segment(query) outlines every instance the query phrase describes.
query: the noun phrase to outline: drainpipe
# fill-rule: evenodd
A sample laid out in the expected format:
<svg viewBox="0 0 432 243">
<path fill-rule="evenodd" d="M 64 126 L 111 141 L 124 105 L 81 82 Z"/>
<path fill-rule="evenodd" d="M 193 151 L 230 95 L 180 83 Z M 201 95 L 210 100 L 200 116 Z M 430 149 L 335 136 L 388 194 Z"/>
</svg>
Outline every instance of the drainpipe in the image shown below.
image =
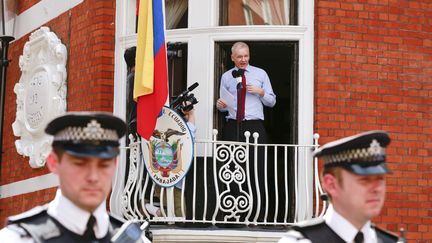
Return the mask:
<svg viewBox="0 0 432 243">
<path fill-rule="evenodd" d="M 1 69 L 1 77 L 0 84 L 1 82 L 0 107 L 0 172 L 1 170 L 1 165 L 3 158 L 3 145 L 2 140 L 3 142 L 4 113 L 5 93 L 6 79 L 7 69 L 9 62 L 8 58 L 8 53 L 9 43 L 15 39 L 15 38 L 11 36 L 7 36 L 5 33 L 6 30 L 5 25 L 5 15 L 4 2 L 5 1 L 1 0 L 1 5 L 2 13 L 1 11 L 2 29 L 2 36 L 0 36 L 1 50 L 1 57 L 0 61 Z"/>
</svg>

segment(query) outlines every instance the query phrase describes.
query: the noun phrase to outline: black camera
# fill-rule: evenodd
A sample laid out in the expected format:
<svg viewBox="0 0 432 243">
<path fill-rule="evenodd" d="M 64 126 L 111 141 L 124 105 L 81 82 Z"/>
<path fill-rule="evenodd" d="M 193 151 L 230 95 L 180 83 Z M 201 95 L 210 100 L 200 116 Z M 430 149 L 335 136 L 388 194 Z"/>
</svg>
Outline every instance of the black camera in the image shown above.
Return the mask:
<svg viewBox="0 0 432 243">
<path fill-rule="evenodd" d="M 181 47 L 182 43 L 180 42 L 173 42 L 175 43 L 168 42 L 167 45 L 167 56 L 169 59 L 174 58 L 181 58 L 183 55 Z"/>
<path fill-rule="evenodd" d="M 190 86 L 184 91 L 179 95 L 177 97 L 173 97 L 173 101 L 171 103 L 170 107 L 175 110 L 178 114 L 183 115 L 183 112 L 187 112 L 193 109 L 194 105 L 198 103 L 198 102 L 193 93 L 188 93 L 191 91 L 196 88 L 199 84 L 196 82 Z"/>
</svg>

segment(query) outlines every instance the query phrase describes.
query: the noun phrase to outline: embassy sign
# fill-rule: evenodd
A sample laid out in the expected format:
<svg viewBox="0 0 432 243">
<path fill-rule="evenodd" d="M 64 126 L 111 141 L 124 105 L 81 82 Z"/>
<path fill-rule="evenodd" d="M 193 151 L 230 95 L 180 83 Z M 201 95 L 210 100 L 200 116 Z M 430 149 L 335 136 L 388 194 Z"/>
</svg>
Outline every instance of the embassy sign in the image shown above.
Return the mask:
<svg viewBox="0 0 432 243">
<path fill-rule="evenodd" d="M 153 180 L 154 182 L 163 187 L 171 187 L 180 182 L 187 173 L 192 163 L 194 151 L 193 144 L 193 137 L 186 123 L 180 115 L 169 107 L 163 107 L 162 114 L 158 117 L 155 129 L 149 141 L 144 140 L 142 148 L 144 162 L 149 175 Z"/>
</svg>

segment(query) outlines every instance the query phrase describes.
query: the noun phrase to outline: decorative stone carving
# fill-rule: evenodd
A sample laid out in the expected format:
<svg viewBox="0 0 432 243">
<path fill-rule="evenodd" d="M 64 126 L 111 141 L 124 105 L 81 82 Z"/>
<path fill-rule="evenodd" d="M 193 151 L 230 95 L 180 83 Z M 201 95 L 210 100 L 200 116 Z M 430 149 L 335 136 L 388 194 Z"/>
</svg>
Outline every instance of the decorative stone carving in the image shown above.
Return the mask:
<svg viewBox="0 0 432 243">
<path fill-rule="evenodd" d="M 12 126 L 14 135 L 21 138 L 15 141 L 15 145 L 18 153 L 22 155 L 30 157 L 29 163 L 31 167 L 36 168 L 44 166 L 47 156 L 51 149 L 50 145 L 52 140 L 51 136 L 45 134 L 44 129 L 47 123 L 56 116 L 66 113 L 66 96 L 67 92 L 66 79 L 67 75 L 66 68 L 67 52 L 66 47 L 55 34 L 47 27 L 42 27 L 30 35 L 30 40 L 25 44 L 23 52 L 19 59 L 19 64 L 22 74 L 18 84 L 15 85 L 14 90 L 17 96 L 16 101 L 17 104 L 16 119 Z"/>
</svg>

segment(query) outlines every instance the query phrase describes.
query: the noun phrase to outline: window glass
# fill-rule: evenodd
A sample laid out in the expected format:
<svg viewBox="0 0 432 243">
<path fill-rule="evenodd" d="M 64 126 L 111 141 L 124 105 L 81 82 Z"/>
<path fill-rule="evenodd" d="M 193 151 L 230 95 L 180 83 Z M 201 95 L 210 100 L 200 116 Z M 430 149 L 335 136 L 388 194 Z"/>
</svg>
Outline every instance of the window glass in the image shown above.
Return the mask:
<svg viewBox="0 0 432 243">
<path fill-rule="evenodd" d="M 166 29 L 172 29 L 187 28 L 188 26 L 188 0 L 165 0 L 165 21 Z M 138 17 L 139 1 L 141 0 L 136 0 L 136 26 L 138 22 Z"/>
<path fill-rule="evenodd" d="M 167 45 L 168 71 L 169 85 L 169 89 L 170 101 L 174 100 L 176 96 L 182 93 L 187 87 L 187 64 L 188 48 L 187 43 L 175 42 L 168 42 Z"/>
<path fill-rule="evenodd" d="M 187 28 L 188 26 L 188 1 L 186 0 L 165 0 L 166 23 L 166 29 L 172 29 Z"/>
<path fill-rule="evenodd" d="M 221 13 L 220 24 L 224 26 L 227 25 L 296 25 L 296 0 L 220 0 L 220 6 Z"/>
</svg>

